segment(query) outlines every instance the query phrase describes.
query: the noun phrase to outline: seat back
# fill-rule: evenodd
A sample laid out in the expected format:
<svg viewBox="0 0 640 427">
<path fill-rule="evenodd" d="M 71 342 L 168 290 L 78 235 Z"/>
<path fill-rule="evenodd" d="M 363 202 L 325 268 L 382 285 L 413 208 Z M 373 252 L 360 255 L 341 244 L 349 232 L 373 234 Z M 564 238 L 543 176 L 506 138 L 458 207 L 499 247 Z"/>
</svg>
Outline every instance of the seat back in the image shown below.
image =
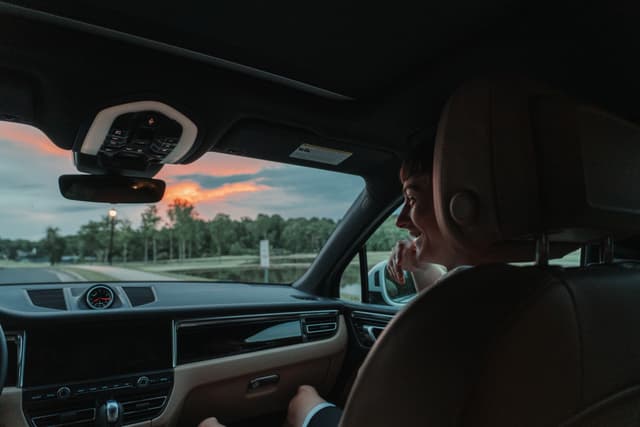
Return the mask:
<svg viewBox="0 0 640 427">
<path fill-rule="evenodd" d="M 363 365 L 346 406 L 341 426 L 624 426 L 640 424 L 640 336 L 634 332 L 640 321 L 640 270 L 633 265 L 599 265 L 567 269 L 546 266 L 516 267 L 503 262 L 532 260 L 547 240 L 559 255 L 578 245 L 640 231 L 640 193 L 634 191 L 640 160 L 640 129 L 592 108 L 583 107 L 552 91 L 523 81 L 487 81 L 469 83 L 452 96 L 441 118 L 434 156 L 434 203 L 440 229 L 479 266 L 453 274 L 419 296 L 393 320 L 377 342 Z"/>
</svg>

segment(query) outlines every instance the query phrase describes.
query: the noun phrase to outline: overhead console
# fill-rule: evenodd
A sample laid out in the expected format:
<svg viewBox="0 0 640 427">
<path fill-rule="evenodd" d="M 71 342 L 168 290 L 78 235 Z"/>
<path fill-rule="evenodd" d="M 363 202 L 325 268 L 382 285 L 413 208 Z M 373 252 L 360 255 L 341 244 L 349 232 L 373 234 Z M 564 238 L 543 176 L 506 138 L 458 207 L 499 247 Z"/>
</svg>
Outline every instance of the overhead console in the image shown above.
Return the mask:
<svg viewBox="0 0 640 427">
<path fill-rule="evenodd" d="M 198 130 L 195 124 L 187 117 L 171 106 L 157 101 L 139 101 L 110 107 L 98 112 L 79 147 L 74 148 L 74 161 L 79 171 L 95 174 L 107 174 L 150 177 L 156 174 L 164 164 L 177 163 L 189 153 L 195 144 Z"/>
</svg>

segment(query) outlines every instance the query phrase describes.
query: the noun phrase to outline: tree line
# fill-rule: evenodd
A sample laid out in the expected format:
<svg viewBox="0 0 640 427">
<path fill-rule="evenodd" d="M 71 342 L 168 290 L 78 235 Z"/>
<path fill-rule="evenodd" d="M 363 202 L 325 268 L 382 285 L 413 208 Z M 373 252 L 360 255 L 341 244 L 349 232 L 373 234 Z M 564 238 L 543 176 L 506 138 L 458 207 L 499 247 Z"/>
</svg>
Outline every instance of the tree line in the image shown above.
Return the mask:
<svg viewBox="0 0 640 427">
<path fill-rule="evenodd" d="M 228 214 L 220 213 L 209 219 L 202 218 L 198 213 L 194 204 L 182 199 L 177 199 L 168 205 L 164 221 L 156 205 L 148 205 L 142 213 L 139 226 L 135 229 L 129 219 L 116 218 L 114 222 L 112 257 L 115 262 L 154 262 L 229 255 L 257 255 L 259 251 L 259 241 L 265 239 L 269 240 L 272 255 L 282 255 L 319 252 L 338 223 L 330 218 L 284 218 L 279 215 L 258 214 L 255 218 L 244 217 L 238 220 L 232 219 Z M 47 259 L 52 265 L 61 261 L 76 262 L 106 262 L 109 254 L 111 226 L 111 219 L 106 215 L 101 218 L 84 223 L 75 234 L 62 236 L 58 228 L 53 226 L 48 227 L 43 238 L 38 241 L 19 239 L 0 239 L 0 257 L 13 260 L 28 259 Z M 407 235 L 394 226 L 394 218 L 390 217 L 368 241 L 369 250 L 389 250 L 396 240 Z"/>
</svg>

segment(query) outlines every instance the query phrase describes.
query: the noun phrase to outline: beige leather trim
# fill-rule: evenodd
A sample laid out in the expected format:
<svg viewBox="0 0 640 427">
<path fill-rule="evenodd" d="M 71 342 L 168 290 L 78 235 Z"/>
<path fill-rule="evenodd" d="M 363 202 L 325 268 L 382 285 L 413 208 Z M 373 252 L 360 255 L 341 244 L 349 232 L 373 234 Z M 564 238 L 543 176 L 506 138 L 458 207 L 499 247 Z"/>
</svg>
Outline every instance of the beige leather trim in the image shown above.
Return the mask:
<svg viewBox="0 0 640 427">
<path fill-rule="evenodd" d="M 129 427 L 175 426 L 185 403 L 188 402 L 188 408 L 196 413 L 220 414 L 235 417 L 253 415 L 276 409 L 286 410 L 286 405 L 300 384 L 312 384 L 322 393 L 328 392 L 334 384 L 342 364 L 347 345 L 348 337 L 346 326 L 343 316 L 339 316 L 339 327 L 336 335 L 329 339 L 228 357 L 182 365 L 175 368 L 174 387 L 167 406 L 161 415 L 150 422 L 137 423 Z M 0 427 L 28 427 L 22 408 L 22 390 L 15 387 L 8 387 L 3 389 L 0 399 Z M 274 386 L 268 386 L 253 392 L 247 391 L 247 384 L 252 378 L 273 373 L 280 375 L 280 382 Z"/>
<path fill-rule="evenodd" d="M 2 390 L 2 394 L 0 397 L 0 427 L 28 427 L 28 424 L 22 412 L 22 403 L 21 399 L 22 393 L 21 389 L 14 387 L 7 387 Z"/>
<path fill-rule="evenodd" d="M 152 421 L 152 426 L 175 426 L 186 401 L 190 410 L 194 408 L 205 412 L 201 405 L 207 405 L 207 411 L 230 409 L 228 405 L 232 405 L 236 416 L 251 415 L 265 408 L 273 410 L 281 409 L 286 411 L 286 405 L 298 385 L 310 382 L 324 392 L 328 391 L 333 385 L 340 369 L 347 345 L 348 336 L 343 316 L 340 316 L 337 334 L 329 339 L 211 360 L 181 365 L 175 368 L 174 387 L 167 406 L 161 415 Z M 280 375 L 280 383 L 251 392 L 247 390 L 248 381 L 256 377 L 274 373 Z"/>
</svg>

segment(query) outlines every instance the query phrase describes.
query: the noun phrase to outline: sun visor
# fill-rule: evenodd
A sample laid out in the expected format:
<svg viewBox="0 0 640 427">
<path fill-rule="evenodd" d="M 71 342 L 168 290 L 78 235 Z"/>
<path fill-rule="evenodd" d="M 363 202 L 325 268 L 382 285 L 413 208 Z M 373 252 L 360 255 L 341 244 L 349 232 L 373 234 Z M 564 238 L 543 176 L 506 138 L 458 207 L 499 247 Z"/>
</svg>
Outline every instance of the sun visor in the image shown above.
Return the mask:
<svg viewBox="0 0 640 427">
<path fill-rule="evenodd" d="M 8 121 L 26 124 L 33 124 L 35 120 L 35 89 L 36 85 L 29 79 L 13 72 L 5 71 L 0 71 L 0 98 L 3 102 L 0 102 L 0 121 Z"/>
</svg>

